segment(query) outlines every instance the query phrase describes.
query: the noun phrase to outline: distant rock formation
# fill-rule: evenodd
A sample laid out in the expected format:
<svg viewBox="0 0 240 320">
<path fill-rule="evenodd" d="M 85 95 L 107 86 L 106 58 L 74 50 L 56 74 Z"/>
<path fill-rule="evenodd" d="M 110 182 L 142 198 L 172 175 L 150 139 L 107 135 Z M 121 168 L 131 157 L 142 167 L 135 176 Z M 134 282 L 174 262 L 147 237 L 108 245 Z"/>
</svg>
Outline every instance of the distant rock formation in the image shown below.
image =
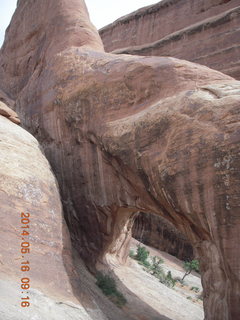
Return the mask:
<svg viewBox="0 0 240 320">
<path fill-rule="evenodd" d="M 167 219 L 186 235 L 200 257 L 206 319 L 225 320 L 236 320 L 239 314 L 240 280 L 239 276 L 240 264 L 238 243 L 240 234 L 239 193 L 240 136 L 239 125 L 240 83 L 228 76 L 203 66 L 172 58 L 144 57 L 108 54 L 104 52 L 100 38 L 89 20 L 84 0 L 64 0 L 57 2 L 53 0 L 31 1 L 20 0 L 6 36 L 5 42 L 0 53 L 0 89 L 10 96 L 22 122 L 38 139 L 51 164 L 60 186 L 65 216 L 70 232 L 73 245 L 90 268 L 94 268 L 97 262 L 109 261 L 113 263 L 125 257 L 135 212 L 152 212 Z"/>
<path fill-rule="evenodd" d="M 136 239 L 142 243 L 153 247 L 166 252 L 184 261 L 192 260 L 194 256 L 192 247 L 190 243 L 185 236 L 174 227 L 170 222 L 158 215 L 145 213 L 139 213 L 134 222 L 132 230 L 132 236 Z"/>
<path fill-rule="evenodd" d="M 240 5 L 239 0 L 164 0 L 156 4 L 140 9 L 117 20 L 113 23 L 101 29 L 100 34 L 107 52 L 134 54 L 148 56 L 170 56 L 202 64 L 227 74 L 240 80 L 240 31 L 238 27 L 240 23 Z"/>
</svg>

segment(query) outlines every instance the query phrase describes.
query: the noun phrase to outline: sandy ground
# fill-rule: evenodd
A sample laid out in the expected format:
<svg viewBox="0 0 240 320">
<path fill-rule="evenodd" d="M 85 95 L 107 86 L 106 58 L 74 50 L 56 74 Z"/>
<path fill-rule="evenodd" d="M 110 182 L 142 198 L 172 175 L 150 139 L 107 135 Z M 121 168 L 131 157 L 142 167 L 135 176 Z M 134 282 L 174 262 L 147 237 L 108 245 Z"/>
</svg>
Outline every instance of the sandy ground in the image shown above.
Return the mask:
<svg viewBox="0 0 240 320">
<path fill-rule="evenodd" d="M 179 284 L 173 289 L 169 288 L 161 283 L 155 277 L 144 271 L 142 266 L 138 264 L 135 260 L 129 258 L 129 262 L 128 266 L 122 266 L 116 267 L 113 271 L 117 278 L 118 287 L 126 298 L 128 302 L 124 308 L 128 315 L 134 319 L 141 320 L 164 320 L 168 319 L 175 320 L 202 320 L 204 317 L 202 303 L 197 297 L 202 290 L 200 275 L 196 274 L 190 275 L 185 278 L 186 287 Z M 170 270 L 173 277 L 182 277 L 184 273 L 182 266 L 182 262 L 176 258 L 168 254 L 149 247 L 145 246 L 150 252 L 151 256 L 157 256 L 163 258 L 164 262 L 162 266 L 166 272 Z M 131 246 L 131 249 L 136 250 L 137 241 L 133 239 Z M 201 291 L 197 293 L 191 290 L 191 287 L 196 287 Z"/>
</svg>

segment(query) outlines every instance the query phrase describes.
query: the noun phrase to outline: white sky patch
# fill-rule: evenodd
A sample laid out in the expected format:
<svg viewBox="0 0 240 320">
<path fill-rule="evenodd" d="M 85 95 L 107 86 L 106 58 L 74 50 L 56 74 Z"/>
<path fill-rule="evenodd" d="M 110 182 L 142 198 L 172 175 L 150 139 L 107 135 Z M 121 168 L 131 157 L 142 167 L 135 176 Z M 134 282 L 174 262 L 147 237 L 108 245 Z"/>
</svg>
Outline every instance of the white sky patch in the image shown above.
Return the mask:
<svg viewBox="0 0 240 320">
<path fill-rule="evenodd" d="M 119 0 L 85 0 L 90 14 L 90 18 L 93 24 L 99 29 L 111 23 L 117 19 L 138 9 L 142 7 L 154 4 L 160 2 L 159 0 Z"/>
<path fill-rule="evenodd" d="M 142 7 L 157 3 L 159 0 L 112 0 L 85 0 L 90 14 L 90 18 L 93 24 L 99 29 L 112 22 L 124 15 L 125 15 Z M 0 0 L 0 46 L 1 48 L 4 39 L 5 31 L 10 22 L 12 16 L 16 8 L 17 0 Z"/>
<path fill-rule="evenodd" d="M 0 0 L 0 48 L 4 39 L 5 31 L 10 22 L 12 16 L 16 8 L 17 0 Z"/>
</svg>

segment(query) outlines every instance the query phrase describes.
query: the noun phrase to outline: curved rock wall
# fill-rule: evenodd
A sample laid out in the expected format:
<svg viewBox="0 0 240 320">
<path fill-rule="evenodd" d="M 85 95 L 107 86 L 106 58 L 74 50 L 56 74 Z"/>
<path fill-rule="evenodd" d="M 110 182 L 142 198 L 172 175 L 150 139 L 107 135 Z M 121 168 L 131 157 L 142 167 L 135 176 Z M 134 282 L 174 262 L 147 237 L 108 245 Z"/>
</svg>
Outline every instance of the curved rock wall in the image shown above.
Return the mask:
<svg viewBox="0 0 240 320">
<path fill-rule="evenodd" d="M 133 225 L 132 236 L 136 239 L 145 244 L 166 252 L 184 261 L 192 260 L 194 256 L 193 255 L 193 250 L 192 246 L 185 236 L 181 233 L 169 222 L 161 217 L 157 215 L 152 214 L 140 213 L 136 218 Z"/>
<path fill-rule="evenodd" d="M 82 0 L 66 0 L 59 2 L 53 0 L 33 1 L 29 7 L 21 0 L 10 26 L 5 43 L 0 53 L 0 78 L 4 79 L 0 86 L 11 98 L 16 97 L 15 107 L 25 125 L 39 140 L 46 153 L 59 182 L 65 213 L 73 244 L 89 266 L 94 268 L 97 261 L 101 261 L 108 255 L 118 255 L 128 239 L 132 216 L 139 211 L 155 213 L 166 218 L 188 237 L 200 256 L 204 289 L 204 304 L 206 319 L 235 320 L 239 313 L 240 281 L 239 277 L 240 261 L 236 252 L 239 241 L 239 160 L 240 150 L 239 119 L 240 83 L 228 76 L 200 65 L 172 58 L 145 57 L 105 54 L 102 49 L 100 39 L 90 23 Z M 45 30 L 41 46 L 37 45 L 39 59 L 32 74 L 25 70 L 29 56 L 20 52 L 31 52 L 28 40 L 31 33 L 33 15 L 36 29 L 34 44 L 38 43 L 39 30 Z M 58 39 L 61 43 L 54 45 L 54 27 L 48 34 L 47 29 L 56 17 L 64 33 Z M 65 23 L 67 35 L 72 32 L 79 40 L 77 45 L 74 37 L 65 39 Z M 76 22 L 76 15 L 69 14 L 77 8 L 81 14 Z M 40 9 L 47 14 L 39 15 Z M 11 49 L 18 46 L 17 53 Z"/>
<path fill-rule="evenodd" d="M 230 1 L 219 0 L 215 1 L 176 1 L 166 0 L 152 6 L 147 7 L 121 18 L 100 30 L 100 34 L 102 38 L 106 51 L 111 52 L 143 55 L 160 56 L 170 56 L 183 59 L 202 64 L 230 75 L 240 80 L 240 63 L 239 59 L 240 53 L 240 43 L 239 45 L 240 32 L 238 27 L 240 19 L 240 12 L 239 1 L 230 0 Z"/>
<path fill-rule="evenodd" d="M 74 255 L 78 263 L 73 263 L 73 255 L 68 231 L 63 217 L 58 185 L 47 160 L 43 154 L 37 141 L 30 133 L 15 124 L 16 113 L 0 101 L 0 198 L 1 202 L 0 219 L 0 285 L 1 289 L 0 296 L 1 302 L 0 309 L 1 319 L 12 320 L 37 319 L 84 320 L 100 320 L 129 318 L 104 300 L 103 296 L 99 298 L 97 290 L 93 284 L 95 282 L 81 266 L 82 262 Z M 30 302 L 30 307 L 21 307 L 21 302 Z M 25 280 L 21 283 L 21 278 L 28 278 L 30 281 Z M 8 113 L 15 116 L 13 120 Z M 1 92 L 0 99 L 5 96 Z M 81 273 L 76 269 L 81 267 Z M 101 306 L 104 310 L 105 314 L 101 311 Z M 27 284 L 21 289 L 23 283 Z M 22 231 L 28 231 L 28 235 Z M 88 283 L 90 278 L 92 284 Z M 5 109 L 5 115 L 2 114 Z"/>
<path fill-rule="evenodd" d="M 20 293 L 21 278 L 26 277 L 30 279 L 30 289 L 37 289 L 53 297 L 58 296 L 74 301 L 71 287 L 65 267 L 66 262 L 71 270 L 71 253 L 70 238 L 63 220 L 61 203 L 57 184 L 48 162 L 42 153 L 38 143 L 35 138 L 22 128 L 11 122 L 9 116 L 0 116 L 0 189 L 1 209 L 0 216 L 1 222 L 0 226 L 1 268 L 0 277 L 2 281 L 10 280 L 18 284 L 17 296 Z M 15 307 L 13 303 L 5 316 L 7 320 Z M 28 248 L 26 243 L 30 243 L 29 252 L 21 253 L 21 248 Z M 11 282 L 9 282 L 2 295 L 11 289 Z M 33 292 L 29 292 L 30 302 L 34 304 Z M 25 272 L 20 269 L 24 266 L 28 266 L 30 270 Z M 23 307 L 20 315 L 18 319 L 24 317 Z M 23 230 L 28 231 L 29 235 L 22 235 Z M 23 217 L 22 212 L 26 215 L 25 220 L 21 223 Z M 26 289 L 22 297 L 28 296 Z M 26 311 L 25 315 L 30 316 L 31 312 Z M 21 297 L 17 297 L 20 306 Z M 29 264 L 23 264 L 26 260 Z M 36 293 L 36 299 L 40 299 Z M 0 101 L 0 108 L 3 103 Z M 24 246 L 20 247 L 22 242 Z M 3 311 L 1 306 L 1 315 Z"/>
</svg>

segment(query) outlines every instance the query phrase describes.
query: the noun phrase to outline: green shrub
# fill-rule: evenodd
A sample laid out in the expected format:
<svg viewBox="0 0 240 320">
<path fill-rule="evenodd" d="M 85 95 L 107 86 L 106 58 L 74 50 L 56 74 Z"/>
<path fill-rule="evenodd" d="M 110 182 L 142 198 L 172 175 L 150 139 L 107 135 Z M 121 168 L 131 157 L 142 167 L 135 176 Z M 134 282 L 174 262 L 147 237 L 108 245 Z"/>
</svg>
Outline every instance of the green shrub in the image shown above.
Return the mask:
<svg viewBox="0 0 240 320">
<path fill-rule="evenodd" d="M 144 266 L 144 267 L 148 268 L 150 267 L 150 263 L 147 261 L 148 255 L 149 257 L 149 252 L 147 251 L 145 247 L 144 247 L 139 244 L 137 249 L 137 253 L 135 255 L 134 250 L 131 249 L 129 252 L 129 256 L 132 258 L 137 260 L 139 264 Z"/>
<path fill-rule="evenodd" d="M 176 282 L 176 280 L 172 278 L 171 271 L 168 271 L 167 276 L 163 270 L 162 272 L 157 275 L 157 277 L 161 283 L 165 285 L 170 288 L 173 288 L 175 286 Z"/>
<path fill-rule="evenodd" d="M 101 289 L 104 294 L 108 296 L 109 295 L 110 295 L 117 291 L 116 287 L 116 283 L 114 279 L 108 275 L 100 272 L 98 272 L 97 277 L 97 283 L 96 281 L 97 286 Z"/>
<path fill-rule="evenodd" d="M 165 272 L 163 271 L 165 270 L 160 271 L 160 269 L 158 272 L 153 275 L 158 279 L 160 279 L 158 280 L 162 283 L 164 283 L 166 276 Z"/>
<path fill-rule="evenodd" d="M 127 301 L 123 295 L 117 289 L 116 283 L 115 280 L 109 275 L 101 273 L 103 272 L 98 272 L 96 277 L 97 279 L 96 283 L 97 285 L 108 298 L 119 307 L 121 307 L 126 304 Z"/>
<path fill-rule="evenodd" d="M 175 286 L 176 282 L 176 281 L 172 276 L 171 271 L 168 271 L 165 282 L 165 284 L 169 287 L 173 288 Z"/>
<path fill-rule="evenodd" d="M 137 253 L 135 257 L 135 259 L 143 263 L 146 263 L 147 260 L 149 255 L 149 251 L 147 251 L 145 247 L 140 245 L 140 243 L 137 247 Z"/>
<path fill-rule="evenodd" d="M 156 275 L 160 273 L 163 273 L 163 268 L 162 270 L 161 264 L 163 264 L 163 259 L 159 258 L 156 256 L 152 257 L 151 256 L 152 265 L 151 263 L 150 270 L 153 272 L 150 274 L 155 275 Z"/>
<path fill-rule="evenodd" d="M 183 266 L 185 270 L 185 273 L 182 279 L 182 280 L 193 271 L 199 272 L 199 261 L 197 260 L 190 260 L 192 261 L 188 261 L 184 262 L 184 266 Z"/>
<path fill-rule="evenodd" d="M 138 261 L 139 264 L 142 265 L 148 269 L 149 269 L 151 265 L 147 260 L 145 261 L 141 262 L 143 261 Z"/>
<path fill-rule="evenodd" d="M 166 284 L 166 280 L 165 282 L 166 278 L 166 275 L 164 271 L 162 269 L 162 272 L 157 272 L 159 273 L 155 274 L 155 277 L 159 279 L 159 280 L 162 284 Z"/>
<path fill-rule="evenodd" d="M 161 283 L 171 288 L 172 288 L 175 286 L 176 282 L 176 280 L 172 278 L 172 276 L 171 271 L 168 271 L 167 276 L 165 273 L 161 265 L 162 264 L 164 263 L 164 260 L 158 257 L 155 256 L 151 258 L 152 263 L 149 269 L 151 274 L 155 276 Z"/>
<path fill-rule="evenodd" d="M 197 293 L 201 290 L 197 287 L 193 287 L 195 286 L 191 287 L 191 290 Z"/>
<path fill-rule="evenodd" d="M 149 251 L 147 251 L 145 247 L 144 247 L 139 244 L 137 249 L 137 253 L 134 257 L 139 263 L 140 264 L 146 267 L 148 269 L 143 269 L 148 272 L 157 278 L 160 282 L 169 287 L 172 288 L 176 285 L 176 281 L 172 276 L 171 271 L 168 271 L 167 276 L 165 273 L 161 265 L 161 264 L 165 263 L 163 259 L 156 256 L 152 257 L 151 258 L 151 262 L 150 264 L 147 260 L 149 256 Z"/>
<path fill-rule="evenodd" d="M 127 303 L 127 301 L 125 297 L 124 298 L 123 294 L 118 291 L 113 295 L 109 296 L 109 299 L 116 305 L 121 308 L 122 307 Z"/>
<path fill-rule="evenodd" d="M 181 279 L 183 278 L 178 277 L 174 277 L 175 282 L 179 282 L 182 286 L 186 285 L 185 281 L 183 280 Z"/>
</svg>

